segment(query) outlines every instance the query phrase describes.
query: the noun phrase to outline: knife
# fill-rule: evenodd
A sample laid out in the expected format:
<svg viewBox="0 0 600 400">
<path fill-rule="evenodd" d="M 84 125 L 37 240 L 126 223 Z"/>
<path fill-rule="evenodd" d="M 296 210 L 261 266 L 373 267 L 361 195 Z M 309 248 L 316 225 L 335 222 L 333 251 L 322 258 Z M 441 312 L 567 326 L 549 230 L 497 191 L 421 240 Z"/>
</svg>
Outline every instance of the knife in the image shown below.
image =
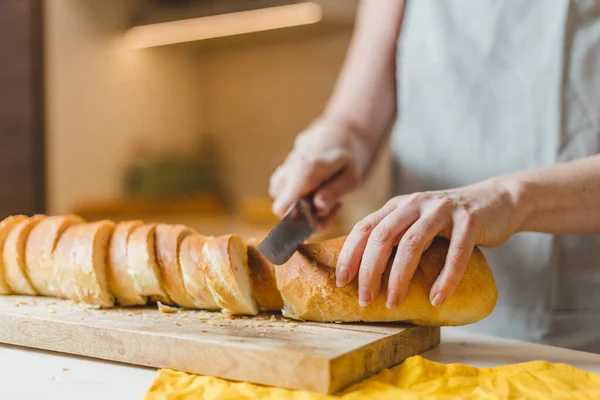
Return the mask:
<svg viewBox="0 0 600 400">
<path fill-rule="evenodd" d="M 258 246 L 258 250 L 272 263 L 276 265 L 281 265 L 288 261 L 296 251 L 299 245 L 309 238 L 316 228 L 318 223 L 318 219 L 313 205 L 312 194 L 302 198 L 296 203 Z"/>
</svg>

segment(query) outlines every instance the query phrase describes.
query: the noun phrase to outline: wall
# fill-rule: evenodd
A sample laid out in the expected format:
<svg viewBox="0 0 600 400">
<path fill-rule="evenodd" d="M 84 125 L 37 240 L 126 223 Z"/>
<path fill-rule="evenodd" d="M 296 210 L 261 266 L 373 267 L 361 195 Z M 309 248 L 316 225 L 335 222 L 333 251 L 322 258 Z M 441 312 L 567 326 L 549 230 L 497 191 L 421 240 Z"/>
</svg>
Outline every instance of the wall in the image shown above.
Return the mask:
<svg viewBox="0 0 600 400">
<path fill-rule="evenodd" d="M 92 198 L 115 196 L 119 194 L 123 167 L 136 145 L 166 151 L 177 151 L 188 146 L 190 141 L 197 137 L 202 129 L 201 98 L 196 81 L 199 75 L 190 52 L 179 49 L 166 48 L 144 51 L 133 51 L 126 47 L 121 37 L 132 1 L 61 0 L 45 2 L 47 141 L 48 213 L 67 213 L 76 201 Z"/>
<path fill-rule="evenodd" d="M 229 187 L 236 199 L 258 196 L 267 196 L 269 177 L 274 169 L 282 162 L 293 144 L 295 136 L 320 114 L 330 95 L 343 62 L 351 35 L 351 29 L 345 29 L 312 38 L 223 50 L 200 55 L 205 81 L 204 94 L 210 101 L 206 102 L 205 129 L 218 137 L 223 155 L 224 171 L 227 177 Z M 351 223 L 380 205 L 387 195 L 387 176 L 386 151 L 365 187 L 350 196 L 344 210 Z"/>
<path fill-rule="evenodd" d="M 183 150 L 203 134 L 213 134 L 220 146 L 225 182 L 235 201 L 240 202 L 247 198 L 267 197 L 268 181 L 272 171 L 285 158 L 297 133 L 308 125 L 322 110 L 336 81 L 352 32 L 349 26 L 323 34 L 284 40 L 266 40 L 243 46 L 213 45 L 208 51 L 200 43 L 134 51 L 126 46 L 121 37 L 132 1 L 61 0 L 46 3 L 48 150 L 48 196 L 50 213 L 68 212 L 76 201 L 119 195 L 123 165 L 131 155 L 133 144 L 168 151 Z M 344 208 L 351 223 L 381 205 L 387 195 L 387 170 L 384 156 L 365 187 L 350 197 Z"/>
</svg>

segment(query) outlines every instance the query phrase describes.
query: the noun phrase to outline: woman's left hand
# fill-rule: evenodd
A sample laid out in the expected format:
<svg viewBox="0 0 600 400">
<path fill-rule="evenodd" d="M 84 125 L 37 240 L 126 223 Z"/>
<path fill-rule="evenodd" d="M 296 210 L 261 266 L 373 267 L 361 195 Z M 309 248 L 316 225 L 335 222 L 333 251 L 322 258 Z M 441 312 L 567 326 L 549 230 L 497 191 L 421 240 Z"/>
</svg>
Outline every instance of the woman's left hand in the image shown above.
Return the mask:
<svg viewBox="0 0 600 400">
<path fill-rule="evenodd" d="M 428 248 L 437 235 L 451 240 L 445 265 L 431 289 L 430 300 L 434 306 L 439 306 L 453 294 L 467 266 L 475 245 L 491 247 L 500 245 L 519 229 L 521 218 L 516 203 L 519 192 L 518 187 L 505 180 L 494 179 L 465 187 L 449 190 L 417 193 L 392 198 L 380 209 L 358 222 L 348 236 L 341 251 L 336 270 L 336 277 L 339 287 L 352 281 L 358 276 L 360 306 L 365 306 L 379 295 L 383 274 L 394 246 L 398 246 L 389 277 L 386 302 L 388 308 L 401 303 L 406 296 L 411 279 L 420 261 L 422 253 Z"/>
</svg>

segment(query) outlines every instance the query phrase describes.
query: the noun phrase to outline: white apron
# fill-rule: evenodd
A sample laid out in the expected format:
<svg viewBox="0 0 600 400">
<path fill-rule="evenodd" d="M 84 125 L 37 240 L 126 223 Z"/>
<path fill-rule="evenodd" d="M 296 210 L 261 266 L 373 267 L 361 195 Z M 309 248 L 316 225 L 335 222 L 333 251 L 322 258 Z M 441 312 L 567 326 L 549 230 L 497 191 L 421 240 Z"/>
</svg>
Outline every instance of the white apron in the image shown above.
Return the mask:
<svg viewBox="0 0 600 400">
<path fill-rule="evenodd" d="M 398 45 L 398 119 L 392 139 L 394 167 L 394 195 L 457 187 L 511 172 L 559 163 L 598 153 L 600 146 L 600 0 L 408 0 Z M 514 236 L 505 244 L 497 248 L 483 250 L 493 270 L 499 290 L 498 306 L 491 316 L 480 322 L 461 329 L 600 353 L 600 235 L 556 235 L 523 233 Z"/>
</svg>

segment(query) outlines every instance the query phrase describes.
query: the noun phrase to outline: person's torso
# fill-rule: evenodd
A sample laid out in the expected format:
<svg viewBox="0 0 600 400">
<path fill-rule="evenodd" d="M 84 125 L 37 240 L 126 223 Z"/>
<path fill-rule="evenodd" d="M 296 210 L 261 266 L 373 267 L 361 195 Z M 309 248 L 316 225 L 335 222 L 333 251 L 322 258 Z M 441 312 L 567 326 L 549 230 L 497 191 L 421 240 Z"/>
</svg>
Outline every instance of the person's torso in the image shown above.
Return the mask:
<svg viewBox="0 0 600 400">
<path fill-rule="evenodd" d="M 398 45 L 397 70 L 398 100 L 398 119 L 392 140 L 394 167 L 394 194 L 458 187 L 500 175 L 576 159 L 600 152 L 600 0 L 408 0 Z M 499 248 L 483 249 L 493 270 L 499 289 L 498 306 L 490 317 L 466 329 L 586 350 L 600 352 L 600 235 L 550 235 L 520 232 Z"/>
</svg>

